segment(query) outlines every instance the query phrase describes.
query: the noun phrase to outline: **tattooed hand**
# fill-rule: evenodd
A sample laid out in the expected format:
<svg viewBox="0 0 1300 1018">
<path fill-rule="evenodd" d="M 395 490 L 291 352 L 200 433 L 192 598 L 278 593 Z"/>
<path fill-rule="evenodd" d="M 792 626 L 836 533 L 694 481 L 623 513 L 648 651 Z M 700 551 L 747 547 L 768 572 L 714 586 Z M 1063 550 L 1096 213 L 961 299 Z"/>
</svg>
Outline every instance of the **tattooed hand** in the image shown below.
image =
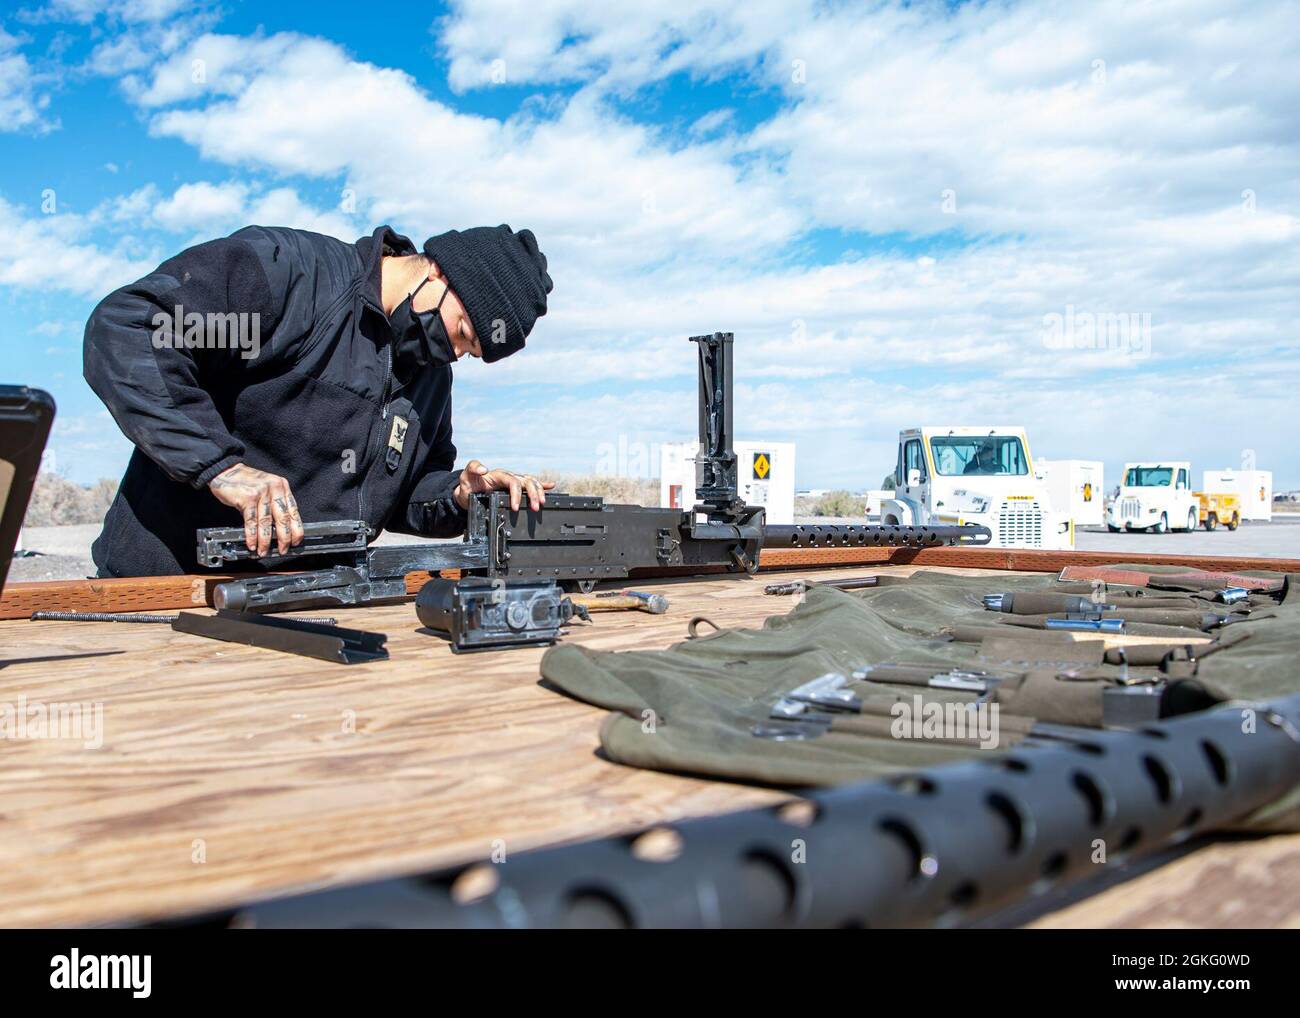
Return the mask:
<svg viewBox="0 0 1300 1018">
<path fill-rule="evenodd" d="M 269 553 L 274 529 L 278 553 L 285 554 L 291 546 L 300 544 L 305 534 L 298 508 L 287 481 L 282 477 L 241 464 L 231 467 L 216 476 L 209 484 L 210 491 L 220 502 L 240 510 L 244 519 L 245 538 L 248 549 L 261 558 Z"/>
<path fill-rule="evenodd" d="M 453 491 L 454 500 L 463 509 L 467 509 L 469 500 L 473 494 L 501 490 L 509 491 L 511 510 L 519 510 L 522 496 L 526 495 L 532 510 L 540 510 L 546 501 L 545 492 L 554 488 L 556 482 L 540 481 L 531 475 L 518 474 L 502 469 L 491 470 L 477 460 L 471 460 L 461 473 L 458 484 Z"/>
</svg>

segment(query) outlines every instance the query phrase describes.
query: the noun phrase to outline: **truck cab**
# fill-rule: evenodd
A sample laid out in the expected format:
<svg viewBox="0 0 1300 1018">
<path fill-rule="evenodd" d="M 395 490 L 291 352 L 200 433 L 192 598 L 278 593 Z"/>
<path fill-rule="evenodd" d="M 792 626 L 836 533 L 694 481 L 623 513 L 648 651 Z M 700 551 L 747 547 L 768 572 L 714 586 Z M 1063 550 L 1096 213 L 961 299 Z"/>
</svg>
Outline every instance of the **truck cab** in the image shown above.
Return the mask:
<svg viewBox="0 0 1300 1018">
<path fill-rule="evenodd" d="M 1195 530 L 1200 520 L 1200 502 L 1190 483 L 1191 467 L 1188 461 L 1126 462 L 1120 490 L 1107 507 L 1106 520 L 1110 532 L 1148 530 L 1157 533 Z"/>
<path fill-rule="evenodd" d="M 1067 514 L 1053 512 L 1045 484 L 1036 478 L 1024 428 L 1012 426 L 916 427 L 900 432 L 893 497 L 882 500 L 881 523 L 903 525 L 979 524 L 990 528 L 993 546 L 1061 549 L 1074 547 L 1074 533 Z"/>
</svg>

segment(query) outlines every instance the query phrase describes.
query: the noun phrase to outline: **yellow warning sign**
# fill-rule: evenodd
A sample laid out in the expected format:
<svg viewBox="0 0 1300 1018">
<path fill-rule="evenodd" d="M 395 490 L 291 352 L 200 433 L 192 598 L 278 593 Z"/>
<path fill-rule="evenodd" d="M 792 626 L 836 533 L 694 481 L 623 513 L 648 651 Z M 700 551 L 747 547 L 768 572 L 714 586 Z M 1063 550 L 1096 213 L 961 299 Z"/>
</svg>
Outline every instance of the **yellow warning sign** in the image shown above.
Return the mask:
<svg viewBox="0 0 1300 1018">
<path fill-rule="evenodd" d="M 1082 491 L 1084 502 L 1090 502 L 1092 498 L 1092 488 L 1090 482 L 1085 482 Z"/>
<path fill-rule="evenodd" d="M 760 480 L 766 479 L 771 470 L 770 458 L 768 454 L 764 452 L 759 452 L 754 454 L 753 463 L 753 478 Z"/>
</svg>

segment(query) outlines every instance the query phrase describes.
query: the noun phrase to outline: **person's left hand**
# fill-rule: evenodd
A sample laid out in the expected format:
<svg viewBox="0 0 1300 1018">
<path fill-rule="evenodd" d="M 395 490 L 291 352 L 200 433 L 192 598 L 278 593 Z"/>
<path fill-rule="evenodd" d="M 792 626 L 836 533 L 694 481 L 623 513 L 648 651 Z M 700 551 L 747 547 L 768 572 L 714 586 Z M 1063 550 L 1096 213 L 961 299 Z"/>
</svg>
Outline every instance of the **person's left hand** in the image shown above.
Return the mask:
<svg viewBox="0 0 1300 1018">
<path fill-rule="evenodd" d="M 508 490 L 510 494 L 510 509 L 516 512 L 520 507 L 522 494 L 526 491 L 530 507 L 536 512 L 545 504 L 545 491 L 555 488 L 555 482 L 541 481 L 531 475 L 519 474 L 502 469 L 489 469 L 478 460 L 471 460 L 461 473 L 460 480 L 453 492 L 453 497 L 459 507 L 467 510 L 470 498 L 473 494 L 484 493 L 496 490 Z"/>
</svg>

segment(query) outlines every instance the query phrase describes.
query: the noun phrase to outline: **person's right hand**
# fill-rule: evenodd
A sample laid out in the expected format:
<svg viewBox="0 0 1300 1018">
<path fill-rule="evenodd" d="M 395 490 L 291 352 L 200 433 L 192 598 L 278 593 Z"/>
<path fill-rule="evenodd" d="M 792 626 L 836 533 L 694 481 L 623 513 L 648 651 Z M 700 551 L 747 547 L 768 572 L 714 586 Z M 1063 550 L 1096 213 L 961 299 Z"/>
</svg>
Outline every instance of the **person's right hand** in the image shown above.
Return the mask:
<svg viewBox="0 0 1300 1018">
<path fill-rule="evenodd" d="M 260 558 L 269 554 L 274 530 L 278 553 L 283 555 L 293 546 L 300 544 L 304 536 L 303 526 L 296 502 L 285 478 L 239 463 L 218 474 L 209 484 L 210 491 L 222 503 L 240 510 L 244 520 L 246 546 Z"/>
</svg>

